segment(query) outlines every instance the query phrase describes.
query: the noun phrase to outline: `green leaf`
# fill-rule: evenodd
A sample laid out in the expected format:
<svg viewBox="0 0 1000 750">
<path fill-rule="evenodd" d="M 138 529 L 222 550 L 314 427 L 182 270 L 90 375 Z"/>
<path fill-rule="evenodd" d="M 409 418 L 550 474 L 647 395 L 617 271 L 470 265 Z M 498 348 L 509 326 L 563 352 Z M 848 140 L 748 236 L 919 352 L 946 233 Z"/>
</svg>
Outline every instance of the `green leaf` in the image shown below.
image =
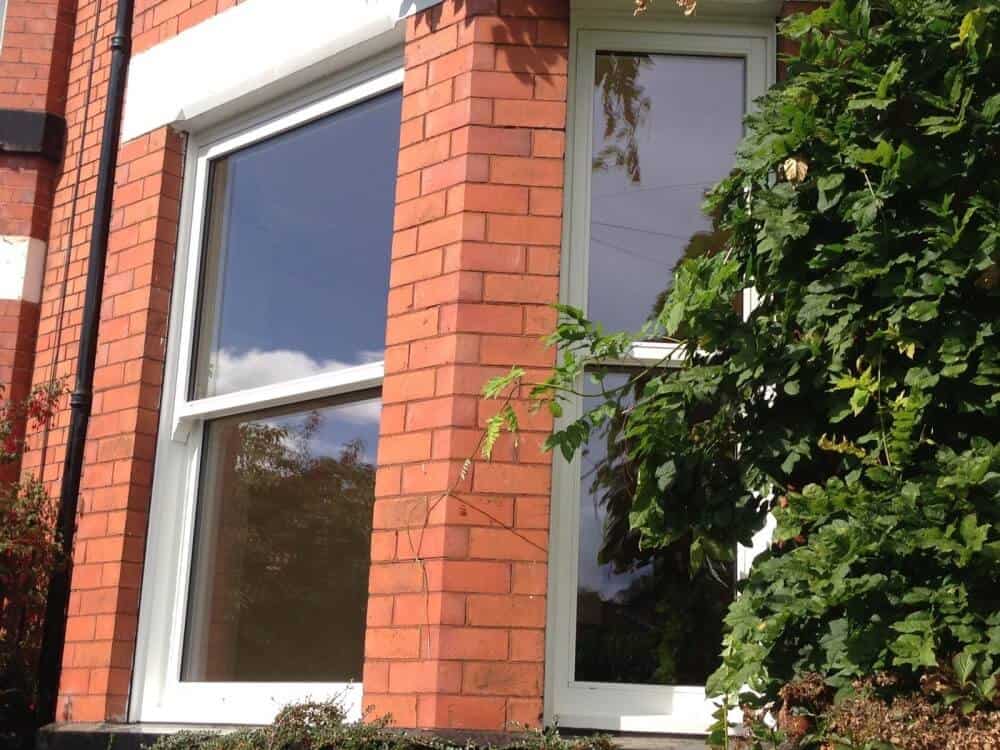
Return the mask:
<svg viewBox="0 0 1000 750">
<path fill-rule="evenodd" d="M 657 486 L 660 492 L 664 492 L 675 480 L 677 473 L 676 463 L 672 460 L 669 460 L 657 467 L 655 474 L 657 482 Z"/>
<path fill-rule="evenodd" d="M 982 113 L 984 118 L 991 123 L 995 122 L 1000 114 L 1000 92 L 988 98 L 983 106 Z"/>
<path fill-rule="evenodd" d="M 891 87 L 893 86 L 903 78 L 903 69 L 904 61 L 902 57 L 897 57 L 888 66 L 885 73 L 879 83 L 877 91 L 877 96 L 883 98 L 887 96 Z"/>
<path fill-rule="evenodd" d="M 981 551 L 988 536 L 991 525 L 989 524 L 977 525 L 977 515 L 973 513 L 967 515 L 963 518 L 959 527 L 960 536 L 970 551 L 977 552 Z"/>
<path fill-rule="evenodd" d="M 817 178 L 817 186 L 819 193 L 817 208 L 820 212 L 826 212 L 836 205 L 840 200 L 843 194 L 841 187 L 844 181 L 844 174 L 840 173 L 827 175 Z"/>
<path fill-rule="evenodd" d="M 932 373 L 925 367 L 916 367 L 907 371 L 904 379 L 904 383 L 911 387 L 923 390 L 932 388 L 939 382 L 940 378 L 936 375 Z"/>
<path fill-rule="evenodd" d="M 873 109 L 884 110 L 895 101 L 895 99 L 879 97 L 864 97 L 852 99 L 848 104 L 848 109 L 854 110 Z"/>
<path fill-rule="evenodd" d="M 858 388 L 852 394 L 850 400 L 851 410 L 855 416 L 861 414 L 867 406 L 871 397 L 871 391 L 866 388 Z"/>
<path fill-rule="evenodd" d="M 958 34 L 958 41 L 952 46 L 957 47 L 967 44 L 971 46 L 975 45 L 985 28 L 985 14 L 982 8 L 977 8 L 965 14 L 959 27 Z"/>
<path fill-rule="evenodd" d="M 488 460 L 492 458 L 492 454 L 504 424 L 504 417 L 500 412 L 487 419 L 485 433 L 482 441 L 481 454 L 483 458 Z"/>
<path fill-rule="evenodd" d="M 923 634 L 903 634 L 890 643 L 890 649 L 896 656 L 895 661 L 897 665 L 917 667 L 936 667 L 937 660 L 935 655 L 933 638 Z"/>
<path fill-rule="evenodd" d="M 955 655 L 952 660 L 952 665 L 961 686 L 965 686 L 968 682 L 976 666 L 976 657 L 966 649 Z"/>
<path fill-rule="evenodd" d="M 921 322 L 926 322 L 935 319 L 939 313 L 939 303 L 935 300 L 920 300 L 911 304 L 907 310 L 907 318 Z"/>
<path fill-rule="evenodd" d="M 497 398 L 510 388 L 517 384 L 525 375 L 523 368 L 514 365 L 509 372 L 491 379 L 485 384 L 482 390 L 483 395 L 488 398 Z"/>
</svg>

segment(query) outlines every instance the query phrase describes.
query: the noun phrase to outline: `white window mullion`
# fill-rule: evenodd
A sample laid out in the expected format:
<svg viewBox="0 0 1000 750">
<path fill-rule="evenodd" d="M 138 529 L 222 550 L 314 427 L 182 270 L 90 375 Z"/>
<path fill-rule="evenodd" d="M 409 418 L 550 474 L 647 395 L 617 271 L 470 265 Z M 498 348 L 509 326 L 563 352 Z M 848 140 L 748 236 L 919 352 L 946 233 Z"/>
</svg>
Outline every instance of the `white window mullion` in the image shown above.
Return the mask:
<svg viewBox="0 0 1000 750">
<path fill-rule="evenodd" d="M 384 375 L 384 365 L 381 361 L 355 367 L 282 382 L 260 387 L 192 401 L 183 399 L 176 408 L 172 434 L 175 440 L 182 442 L 186 441 L 192 427 L 196 422 L 236 415 L 251 410 L 260 410 L 326 398 L 366 390 L 380 386 Z"/>
</svg>

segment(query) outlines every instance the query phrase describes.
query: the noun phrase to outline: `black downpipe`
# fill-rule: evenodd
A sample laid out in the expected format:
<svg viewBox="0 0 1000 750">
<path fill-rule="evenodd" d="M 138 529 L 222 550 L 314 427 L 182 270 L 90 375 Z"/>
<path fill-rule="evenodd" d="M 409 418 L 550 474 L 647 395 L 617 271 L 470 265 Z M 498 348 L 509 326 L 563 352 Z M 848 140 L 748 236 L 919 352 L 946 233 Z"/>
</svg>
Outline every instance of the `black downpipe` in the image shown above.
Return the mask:
<svg viewBox="0 0 1000 750">
<path fill-rule="evenodd" d="M 39 697 L 36 714 L 41 724 L 56 720 L 58 688 L 65 641 L 74 538 L 85 443 L 91 409 L 95 364 L 121 124 L 126 78 L 130 54 L 134 0 L 118 0 L 114 35 L 110 39 L 111 63 L 99 164 L 97 189 L 89 250 L 87 279 L 78 353 L 75 386 L 70 397 L 71 413 L 61 485 L 57 522 L 64 562 L 52 575 L 49 583 L 38 672 Z"/>
</svg>

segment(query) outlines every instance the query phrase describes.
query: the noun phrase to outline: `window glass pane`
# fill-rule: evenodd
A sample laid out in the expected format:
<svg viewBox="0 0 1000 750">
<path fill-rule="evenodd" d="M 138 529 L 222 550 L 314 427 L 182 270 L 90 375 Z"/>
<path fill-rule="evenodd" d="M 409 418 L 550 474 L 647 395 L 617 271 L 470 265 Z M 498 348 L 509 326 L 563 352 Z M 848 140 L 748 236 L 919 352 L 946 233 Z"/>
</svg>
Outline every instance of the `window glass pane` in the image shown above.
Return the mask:
<svg viewBox="0 0 1000 750">
<path fill-rule="evenodd" d="M 698 210 L 706 191 L 732 168 L 734 152 L 743 134 L 745 67 L 743 59 L 701 56 L 624 54 L 603 52 L 597 54 L 593 109 L 594 127 L 592 162 L 588 315 L 612 330 L 637 330 L 658 308 L 658 296 L 668 286 L 676 263 L 686 254 L 696 254 L 719 244 L 708 219 Z"/>
<path fill-rule="evenodd" d="M 337 112 L 322 119 L 220 158 L 212 163 L 206 224 L 197 358 L 192 398 L 206 397 L 382 359 L 400 120 L 401 94 L 395 90 Z"/>
<path fill-rule="evenodd" d="M 637 534 L 630 531 L 628 521 L 634 477 L 623 454 L 622 443 L 603 435 L 594 435 L 582 453 L 575 663 L 575 679 L 590 682 L 675 685 L 702 685 L 719 664 L 723 619 L 734 591 L 735 570 L 731 567 L 713 572 L 704 569 L 693 578 L 689 574 L 689 539 L 682 539 L 668 548 L 652 551 L 639 551 Z M 617 387 L 627 382 L 628 375 L 618 374 L 607 377 L 606 387 Z M 599 402 L 593 397 L 584 400 L 589 409 Z M 596 386 L 591 384 L 588 391 L 596 393 Z"/>
<path fill-rule="evenodd" d="M 325 402 L 295 411 L 273 411 L 211 421 L 206 427 L 182 671 L 182 681 L 308 681 L 341 682 L 361 679 L 374 489 L 375 453 L 381 403 L 376 391 L 348 401 Z"/>
</svg>

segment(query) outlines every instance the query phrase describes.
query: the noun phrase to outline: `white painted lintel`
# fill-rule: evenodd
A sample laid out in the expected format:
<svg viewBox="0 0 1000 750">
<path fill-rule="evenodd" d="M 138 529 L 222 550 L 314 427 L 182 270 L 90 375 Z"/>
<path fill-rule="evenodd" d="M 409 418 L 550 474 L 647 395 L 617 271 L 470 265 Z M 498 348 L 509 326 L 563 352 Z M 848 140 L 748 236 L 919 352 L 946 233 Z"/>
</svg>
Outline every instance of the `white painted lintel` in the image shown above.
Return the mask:
<svg viewBox="0 0 1000 750">
<path fill-rule="evenodd" d="M 169 124 L 187 131 L 203 129 L 235 115 L 274 100 L 366 59 L 403 46 L 404 30 L 400 20 L 442 0 L 248 0 L 135 56 L 130 63 L 121 141 L 125 142 Z"/>
</svg>

